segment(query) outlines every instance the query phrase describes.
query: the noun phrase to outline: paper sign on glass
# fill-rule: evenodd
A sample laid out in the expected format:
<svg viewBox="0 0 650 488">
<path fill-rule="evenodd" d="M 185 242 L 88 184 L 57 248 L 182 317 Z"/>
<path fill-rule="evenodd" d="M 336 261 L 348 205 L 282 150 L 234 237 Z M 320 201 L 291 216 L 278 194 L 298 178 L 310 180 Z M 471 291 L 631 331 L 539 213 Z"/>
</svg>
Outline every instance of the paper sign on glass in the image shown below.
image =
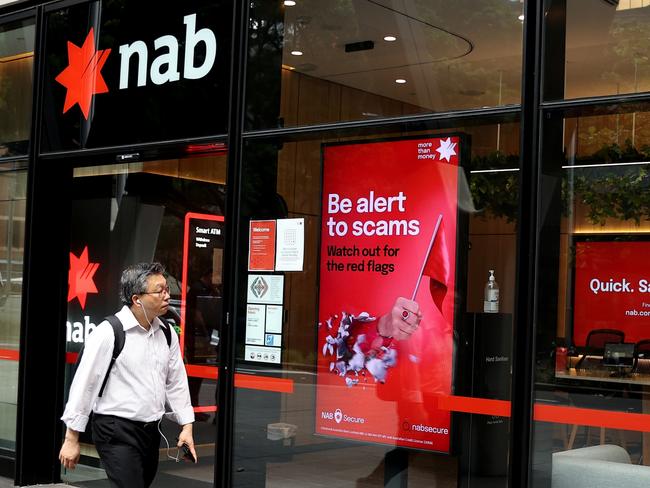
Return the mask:
<svg viewBox="0 0 650 488">
<path fill-rule="evenodd" d="M 251 220 L 249 224 L 249 250 L 248 271 L 274 271 L 275 250 L 276 238 L 276 220 Z"/>
<path fill-rule="evenodd" d="M 305 223 L 303 218 L 297 218 L 295 219 L 277 219 L 277 235 L 276 256 L 275 267 L 276 271 L 303 271 L 304 249 L 304 235 Z"/>
<path fill-rule="evenodd" d="M 246 321 L 246 329 L 245 344 L 264 345 L 265 327 L 265 305 L 253 304 L 247 304 Z"/>
<path fill-rule="evenodd" d="M 257 346 L 245 345 L 244 358 L 247 361 L 268 363 L 279 364 L 281 361 L 281 348 L 277 347 L 271 347 Z"/>
<path fill-rule="evenodd" d="M 264 275 L 252 274 L 248 275 L 247 302 L 252 303 L 269 304 L 280 305 L 283 303 L 284 275 Z"/>
<path fill-rule="evenodd" d="M 281 334 L 282 332 L 283 306 L 267 305 L 266 310 L 266 332 L 269 333 Z"/>
</svg>

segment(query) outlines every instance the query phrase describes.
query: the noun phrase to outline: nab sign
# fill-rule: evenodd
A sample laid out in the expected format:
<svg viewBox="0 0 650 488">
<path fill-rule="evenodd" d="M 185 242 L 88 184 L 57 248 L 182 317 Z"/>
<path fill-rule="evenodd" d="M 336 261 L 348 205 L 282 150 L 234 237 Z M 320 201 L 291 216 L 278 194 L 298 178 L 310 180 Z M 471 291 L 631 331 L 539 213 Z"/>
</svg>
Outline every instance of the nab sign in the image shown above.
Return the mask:
<svg viewBox="0 0 650 488">
<path fill-rule="evenodd" d="M 103 4 L 98 2 L 73 6 L 48 13 L 46 64 L 48 74 L 44 88 L 45 121 L 43 143 L 44 151 L 99 147 L 221 134 L 226 132 L 228 104 L 231 29 L 229 23 L 230 2 L 204 4 L 198 1 L 184 2 L 182 8 L 176 4 L 171 8 L 161 9 L 159 4 L 147 1 Z"/>
</svg>

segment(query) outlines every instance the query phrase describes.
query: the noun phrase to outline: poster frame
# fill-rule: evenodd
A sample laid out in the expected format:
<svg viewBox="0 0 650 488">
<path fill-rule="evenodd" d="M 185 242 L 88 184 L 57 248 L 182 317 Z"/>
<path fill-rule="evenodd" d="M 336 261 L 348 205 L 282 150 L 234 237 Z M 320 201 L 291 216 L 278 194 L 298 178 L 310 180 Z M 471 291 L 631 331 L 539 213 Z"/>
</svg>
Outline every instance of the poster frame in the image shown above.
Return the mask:
<svg viewBox="0 0 650 488">
<path fill-rule="evenodd" d="M 456 137 L 459 141 L 460 149 L 458 153 L 458 166 L 457 196 L 461 192 L 461 170 L 468 181 L 469 173 L 468 169 L 471 159 L 471 136 L 465 132 L 452 132 L 430 133 L 397 137 L 382 137 L 370 139 L 358 139 L 321 143 L 320 153 L 321 163 L 319 201 L 321 205 L 317 228 L 316 277 L 316 295 L 314 316 L 318 319 L 320 307 L 321 259 L 323 193 L 325 170 L 325 150 L 329 147 L 363 145 L 424 139 Z M 464 318 L 464 312 L 466 305 L 466 280 L 458 277 L 467 277 L 469 242 L 469 215 L 456 204 L 456 237 L 454 290 L 455 297 L 453 311 L 452 338 L 450 395 L 453 395 L 460 365 L 456 364 L 458 331 Z M 454 456 L 459 454 L 460 436 L 456 431 L 459 413 L 450 411 L 449 436 L 449 451 L 441 451 L 347 438 L 329 434 L 324 434 L 314 431 L 313 435 L 338 441 L 364 445 L 369 444 L 445 456 Z M 318 373 L 319 336 L 316 332 L 313 347 L 316 353 L 313 368 L 317 379 Z M 316 415 L 317 392 L 313 399 L 313 411 Z"/>
</svg>

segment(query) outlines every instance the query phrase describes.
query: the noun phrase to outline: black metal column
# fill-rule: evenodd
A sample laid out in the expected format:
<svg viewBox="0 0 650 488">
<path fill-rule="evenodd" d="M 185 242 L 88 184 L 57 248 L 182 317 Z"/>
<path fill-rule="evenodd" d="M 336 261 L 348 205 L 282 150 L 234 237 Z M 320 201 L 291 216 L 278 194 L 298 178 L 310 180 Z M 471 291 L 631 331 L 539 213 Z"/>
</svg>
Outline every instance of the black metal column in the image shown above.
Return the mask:
<svg viewBox="0 0 650 488">
<path fill-rule="evenodd" d="M 508 487 L 521 488 L 528 487 L 531 456 L 530 448 L 533 408 L 533 387 L 535 339 L 534 319 L 536 266 L 535 261 L 537 252 L 536 219 L 538 209 L 537 176 L 539 172 L 539 145 L 541 50 L 543 11 L 543 0 L 527 0 L 524 5 L 524 17 L 522 95 L 521 138 L 520 153 L 521 162 L 519 186 L 520 190 L 519 231 L 517 250 L 517 284 L 515 302 L 513 345 L 513 373 Z"/>
<path fill-rule="evenodd" d="M 42 77 L 43 27 L 43 9 L 39 6 L 37 13 L 34 72 L 34 91 L 27 196 L 21 325 L 17 423 L 16 436 L 16 464 L 15 483 L 20 486 L 60 481 L 60 469 L 58 454 L 62 438 L 62 424 L 59 419 L 63 408 L 63 382 L 65 359 L 65 335 L 68 257 L 71 169 L 66 165 L 56 165 L 38 160 L 38 149 L 40 142 L 40 85 Z"/>
<path fill-rule="evenodd" d="M 215 473 L 215 486 L 228 487 L 232 485 L 232 474 L 234 415 L 234 380 L 236 324 L 238 311 L 236 301 L 240 278 L 238 271 L 240 257 L 238 251 L 240 239 L 247 236 L 240 236 L 240 224 L 239 226 L 242 162 L 242 137 L 245 111 L 244 100 L 245 67 L 248 13 L 248 2 L 235 0 L 233 11 L 233 33 L 230 87 L 230 105 L 228 135 L 228 153 L 226 219 L 226 242 L 224 259 L 225 267 L 225 281 L 224 292 L 226 320 L 220 343 L 220 360 L 217 401 L 218 409 Z"/>
</svg>

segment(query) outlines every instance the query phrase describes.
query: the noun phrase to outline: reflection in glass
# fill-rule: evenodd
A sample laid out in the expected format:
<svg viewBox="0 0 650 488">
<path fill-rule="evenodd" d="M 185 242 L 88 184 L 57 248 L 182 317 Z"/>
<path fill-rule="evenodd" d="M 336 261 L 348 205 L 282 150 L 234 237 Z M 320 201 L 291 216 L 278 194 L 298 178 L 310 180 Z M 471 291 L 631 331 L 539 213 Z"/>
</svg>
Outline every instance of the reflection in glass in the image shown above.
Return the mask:
<svg viewBox="0 0 650 488">
<path fill-rule="evenodd" d="M 625 0 L 612 1 L 569 0 L 566 3 L 566 51 L 565 67 L 566 71 L 565 98 L 589 97 L 650 91 L 650 62 L 648 57 L 646 40 L 650 34 L 650 5 L 646 2 Z M 552 63 L 556 62 L 560 53 L 552 53 L 547 62 Z M 559 1 L 554 8 L 562 8 Z M 546 18 L 554 18 L 550 15 Z"/>
<path fill-rule="evenodd" d="M 0 245 L 0 339 L 3 358 L 0 362 L 0 450 L 15 450 L 15 439 L 18 373 L 18 356 L 20 329 L 24 242 L 26 199 L 26 171 L 3 173 L 0 177 Z"/>
<path fill-rule="evenodd" d="M 438 396 L 421 401 L 412 389 L 414 379 L 407 374 L 401 377 L 397 397 L 383 394 L 385 389 L 375 388 L 373 373 L 359 374 L 358 383 L 350 386 L 326 367 L 336 361 L 331 353 L 323 357 L 322 326 L 318 327 L 319 294 L 323 286 L 320 264 L 323 202 L 325 185 L 322 151 L 324 143 L 348 141 L 320 139 L 247 143 L 244 154 L 243 228 L 248 228 L 248 219 L 305 218 L 305 271 L 284 273 L 282 344 L 282 364 L 252 363 L 244 353 L 247 340 L 249 296 L 246 289 L 241 289 L 238 304 L 240 319 L 237 328 L 237 373 L 243 378 L 236 389 L 233 486 L 335 486 L 378 487 L 393 479 L 412 487 L 445 486 L 485 487 L 507 485 L 509 419 L 506 405 L 510 397 L 510 343 L 514 305 L 517 206 L 519 125 L 511 119 L 500 124 L 449 128 L 441 134 L 464 133 L 471 142 L 465 168 L 459 173 L 458 204 L 466 235 L 465 247 L 453 250 L 463 257 L 456 276 L 467 288 L 457 299 L 462 303 L 454 343 L 456 362 L 453 398 L 463 397 L 502 400 L 506 409 L 493 415 L 460 413 L 453 407 L 440 407 Z M 371 412 L 377 402 L 381 402 L 387 436 L 405 431 L 396 412 L 407 403 L 421 407 L 432 417 L 452 413 L 453 456 L 396 446 L 394 441 L 378 439 L 348 440 L 349 435 L 323 434 L 322 426 L 351 430 L 356 426 L 344 417 L 354 409 Z M 483 314 L 483 292 L 489 269 L 494 269 L 501 288 L 500 314 Z M 350 191 L 371 181 L 386 184 L 373 170 L 355 174 L 356 159 L 351 158 L 341 184 Z M 382 135 L 365 140 L 352 133 L 347 139 L 369 149 L 388 136 Z M 341 401 L 337 408 L 320 408 L 322 395 L 330 393 Z M 332 375 L 332 384 L 324 392 L 318 375 Z M 395 157 L 396 172 L 409 171 L 403 159 Z M 435 130 L 407 135 L 411 137 L 435 137 Z M 332 321 L 334 336 L 343 317 L 337 308 L 338 318 Z M 408 364 L 418 360 L 405 354 L 400 360 Z M 364 388 L 382 397 L 357 393 Z M 407 370 L 417 377 L 418 364 Z M 369 219 L 389 218 L 374 213 Z M 380 316 L 384 310 L 365 310 Z M 361 289 L 348 295 L 362 295 Z M 356 326 L 349 334 L 359 334 Z M 397 370 L 388 370 L 388 377 Z"/>
<path fill-rule="evenodd" d="M 536 399 L 534 449 L 539 477 L 533 486 L 544 486 L 542 476 L 552 476 L 552 487 L 586 487 L 606 477 L 600 466 L 605 461 L 624 476 L 631 475 L 634 481 L 623 482 L 623 487 L 646 482 L 650 473 L 650 438 L 644 425 L 645 417 L 650 411 L 650 377 L 646 342 L 649 338 L 645 308 L 650 302 L 646 297 L 647 255 L 650 251 L 649 142 L 647 105 L 635 107 L 613 107 L 611 115 L 580 114 L 564 117 L 548 117 L 546 147 L 563 147 L 545 160 L 548 177 L 542 184 L 555 185 L 555 192 L 546 191 L 544 206 L 551 210 L 543 216 L 542 259 L 545 264 L 545 286 L 538 299 L 546 303 L 544 319 L 539 321 L 536 361 Z M 618 19 L 634 19 L 642 8 L 615 10 Z"/>
<path fill-rule="evenodd" d="M 26 154 L 31 124 L 32 82 L 34 40 L 35 32 L 34 21 L 30 19 L 0 26 L 0 157 Z"/>
<path fill-rule="evenodd" d="M 213 465 L 216 433 L 216 407 L 218 345 L 211 341 L 211 332 L 220 330 L 221 314 L 220 304 L 223 234 L 209 232 L 209 224 L 200 224 L 208 233 L 190 235 L 188 215 L 199 216 L 205 219 L 217 219 L 217 224 L 223 224 L 226 192 L 225 182 L 226 156 L 223 145 L 212 144 L 205 147 L 194 146 L 188 152 L 206 152 L 201 155 L 161 161 L 76 168 L 74 172 L 71 220 L 71 259 L 94 263 L 91 278 L 94 284 L 80 300 L 79 294 L 68 297 L 67 348 L 68 353 L 76 353 L 97 324 L 121 307 L 116 289 L 122 269 L 131 263 L 157 261 L 165 265 L 170 296 L 170 307 L 164 318 L 178 334 L 184 358 L 196 420 L 192 431 L 203 470 L 191 469 L 192 478 L 198 486 L 212 486 L 214 473 Z M 161 440 L 160 463 L 155 486 L 177 486 L 189 466 L 170 459 L 176 456 L 175 439 L 179 426 L 164 417 L 160 427 L 172 447 L 168 452 L 165 441 Z M 82 464 L 75 470 L 62 473 L 65 481 L 80 486 L 95 486 L 107 477 L 101 468 L 89 432 L 82 434 Z M 67 369 L 66 392 L 69 385 L 71 370 Z"/>
<path fill-rule="evenodd" d="M 371 0 L 319 1 L 313 0 L 301 1 L 292 6 L 283 6 L 277 1 L 252 1 L 249 31 L 248 99 L 250 128 L 300 125 L 512 104 L 519 103 L 521 69 L 522 23 L 519 19 L 523 8 L 520 2 L 493 0 L 454 2 L 453 8 L 446 2 L 409 0 L 400 4 Z"/>
</svg>

